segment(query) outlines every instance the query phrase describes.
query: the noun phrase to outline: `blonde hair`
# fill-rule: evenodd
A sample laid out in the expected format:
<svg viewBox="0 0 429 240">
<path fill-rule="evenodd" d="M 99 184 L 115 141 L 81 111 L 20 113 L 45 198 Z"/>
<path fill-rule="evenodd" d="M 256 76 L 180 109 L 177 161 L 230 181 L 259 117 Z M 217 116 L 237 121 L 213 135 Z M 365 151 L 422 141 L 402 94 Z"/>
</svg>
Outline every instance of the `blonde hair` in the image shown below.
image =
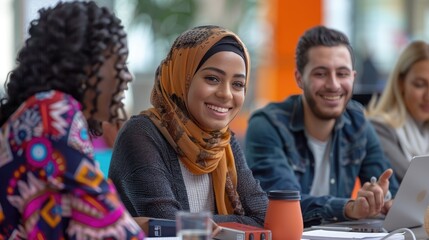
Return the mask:
<svg viewBox="0 0 429 240">
<path fill-rule="evenodd" d="M 407 113 L 407 109 L 404 102 L 401 85 L 412 66 L 419 61 L 429 60 L 429 44 L 423 41 L 414 41 L 407 46 L 402 52 L 397 61 L 385 87 L 380 98 L 373 96 L 366 111 L 366 115 L 370 118 L 387 124 L 394 128 L 399 128 L 404 124 Z"/>
</svg>

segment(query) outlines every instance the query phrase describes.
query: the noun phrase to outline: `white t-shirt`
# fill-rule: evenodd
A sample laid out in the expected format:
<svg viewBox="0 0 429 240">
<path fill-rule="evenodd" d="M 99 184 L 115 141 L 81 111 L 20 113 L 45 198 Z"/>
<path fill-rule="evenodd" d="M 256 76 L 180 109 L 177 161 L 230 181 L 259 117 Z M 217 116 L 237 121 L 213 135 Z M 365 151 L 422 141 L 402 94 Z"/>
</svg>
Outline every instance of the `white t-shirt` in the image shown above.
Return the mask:
<svg viewBox="0 0 429 240">
<path fill-rule="evenodd" d="M 313 153 L 314 159 L 315 164 L 314 169 L 315 174 L 310 192 L 310 195 L 315 196 L 320 196 L 329 195 L 330 173 L 330 162 L 329 158 L 330 146 L 330 140 L 326 141 L 320 141 L 312 137 L 307 134 L 308 141 L 309 147 Z"/>
</svg>

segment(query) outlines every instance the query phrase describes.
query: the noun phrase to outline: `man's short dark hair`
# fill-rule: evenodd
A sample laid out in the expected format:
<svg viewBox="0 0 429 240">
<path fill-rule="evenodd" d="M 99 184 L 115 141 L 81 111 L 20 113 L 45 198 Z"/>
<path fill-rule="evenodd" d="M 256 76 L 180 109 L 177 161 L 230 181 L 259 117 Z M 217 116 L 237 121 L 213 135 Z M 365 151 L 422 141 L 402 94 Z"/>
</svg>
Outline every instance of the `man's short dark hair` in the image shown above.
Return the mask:
<svg viewBox="0 0 429 240">
<path fill-rule="evenodd" d="M 295 58 L 297 68 L 300 73 L 303 73 L 304 68 L 308 62 L 308 52 L 310 48 L 320 46 L 324 46 L 331 47 L 343 45 L 348 49 L 352 60 L 352 66 L 354 69 L 354 56 L 352 47 L 348 38 L 345 34 L 339 31 L 322 26 L 316 26 L 306 31 L 300 38 L 296 49 Z"/>
</svg>

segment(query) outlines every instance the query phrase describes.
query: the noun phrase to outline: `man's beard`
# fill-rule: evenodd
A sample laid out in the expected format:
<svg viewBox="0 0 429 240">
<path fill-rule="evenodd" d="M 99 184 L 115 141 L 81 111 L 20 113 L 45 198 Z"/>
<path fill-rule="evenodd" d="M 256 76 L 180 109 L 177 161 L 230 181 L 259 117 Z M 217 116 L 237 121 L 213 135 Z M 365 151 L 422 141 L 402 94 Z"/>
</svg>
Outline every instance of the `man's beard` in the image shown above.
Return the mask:
<svg viewBox="0 0 429 240">
<path fill-rule="evenodd" d="M 333 112 L 321 111 L 318 105 L 317 106 L 317 102 L 310 93 L 310 90 L 306 88 L 306 85 L 304 88 L 304 97 L 307 103 L 310 110 L 313 114 L 316 117 L 322 120 L 330 120 L 338 118 L 344 111 L 347 104 L 350 100 L 350 98 L 346 100 L 346 101 L 341 112 Z"/>
</svg>

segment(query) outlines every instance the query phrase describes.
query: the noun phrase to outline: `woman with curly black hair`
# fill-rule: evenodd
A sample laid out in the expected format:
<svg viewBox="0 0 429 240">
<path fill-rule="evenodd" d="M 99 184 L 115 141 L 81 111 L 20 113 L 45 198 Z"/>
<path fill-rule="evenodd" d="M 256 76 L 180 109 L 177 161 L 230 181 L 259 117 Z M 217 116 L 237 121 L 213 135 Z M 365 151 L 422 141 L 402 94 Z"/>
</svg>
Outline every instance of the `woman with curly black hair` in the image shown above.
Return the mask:
<svg viewBox="0 0 429 240">
<path fill-rule="evenodd" d="M 125 209 L 112 183 L 106 180 L 93 159 L 93 147 L 91 143 L 91 135 L 102 135 L 101 122 L 105 121 L 114 122 L 119 120 L 118 112 L 124 107 L 121 101 L 128 84 L 132 79 L 125 62 L 128 54 L 126 35 L 119 19 L 106 8 L 99 7 L 93 2 L 59 2 L 55 7 L 39 10 L 40 17 L 30 23 L 29 36 L 17 57 L 17 67 L 10 73 L 6 88 L 6 95 L 0 102 L 0 218 L 0 236 L 16 239 L 106 239 L 143 238 L 144 234 Z"/>
</svg>

